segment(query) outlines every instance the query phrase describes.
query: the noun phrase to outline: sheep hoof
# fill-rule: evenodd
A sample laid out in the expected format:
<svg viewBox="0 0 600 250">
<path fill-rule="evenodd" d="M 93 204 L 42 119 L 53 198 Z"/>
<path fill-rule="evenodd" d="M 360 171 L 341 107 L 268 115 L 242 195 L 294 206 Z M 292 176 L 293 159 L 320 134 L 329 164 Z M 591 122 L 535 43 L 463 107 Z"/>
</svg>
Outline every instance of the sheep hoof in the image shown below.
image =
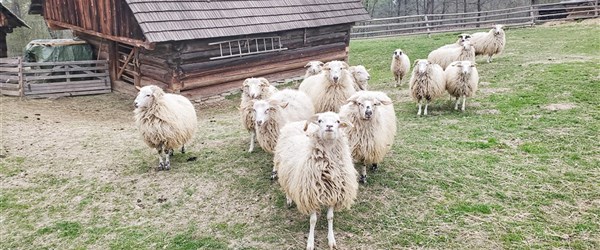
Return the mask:
<svg viewBox="0 0 600 250">
<path fill-rule="evenodd" d="M 361 175 L 359 181 L 360 183 L 365 184 L 367 183 L 367 176 L 365 175 Z"/>
<path fill-rule="evenodd" d="M 277 177 L 277 171 L 272 171 L 271 173 L 271 177 L 270 177 L 272 181 L 276 179 Z"/>
<path fill-rule="evenodd" d="M 173 156 L 174 152 L 174 150 L 169 150 L 168 152 L 169 156 Z"/>
<path fill-rule="evenodd" d="M 372 163 L 371 170 L 373 171 L 377 171 L 378 170 L 378 166 L 375 162 L 373 165 Z"/>
<path fill-rule="evenodd" d="M 185 152 L 185 146 L 182 146 L 181 151 L 182 154 L 185 154 L 186 150 Z"/>
<path fill-rule="evenodd" d="M 170 161 L 167 161 L 164 165 L 164 170 L 170 170 Z"/>
<path fill-rule="evenodd" d="M 160 171 L 164 170 L 164 163 L 163 162 L 159 162 L 159 164 L 157 170 Z"/>
</svg>

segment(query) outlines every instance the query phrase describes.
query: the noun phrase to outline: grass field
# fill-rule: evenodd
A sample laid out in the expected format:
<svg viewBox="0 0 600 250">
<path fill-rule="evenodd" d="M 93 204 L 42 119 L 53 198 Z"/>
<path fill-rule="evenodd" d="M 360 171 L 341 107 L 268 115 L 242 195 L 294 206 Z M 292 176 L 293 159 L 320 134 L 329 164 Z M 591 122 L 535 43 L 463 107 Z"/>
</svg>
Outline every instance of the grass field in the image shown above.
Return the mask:
<svg viewBox="0 0 600 250">
<path fill-rule="evenodd" d="M 431 105 L 428 117 L 416 117 L 416 105 L 409 99 L 406 82 L 398 89 L 393 89 L 389 65 L 394 48 L 402 48 L 412 59 L 423 58 L 434 48 L 454 41 L 456 34 L 353 41 L 350 50 L 350 64 L 362 64 L 371 69 L 371 89 L 386 91 L 394 100 L 398 121 L 398 133 L 393 149 L 376 173 L 370 173 L 368 185 L 361 185 L 356 204 L 349 210 L 335 214 L 334 226 L 339 249 L 393 249 L 412 248 L 457 249 L 542 248 L 600 249 L 600 34 L 598 20 L 585 22 L 507 30 L 507 51 L 489 64 L 479 57 L 480 89 L 475 98 L 467 101 L 467 112 L 455 112 L 448 96 Z M 144 145 L 132 123 L 132 97 L 111 94 L 106 95 L 49 100 L 22 100 L 1 96 L 0 195 L 0 249 L 304 249 L 309 217 L 285 207 L 285 199 L 277 184 L 269 181 L 273 157 L 261 151 L 247 154 L 248 138 L 239 121 L 237 110 L 239 95 L 212 106 L 199 109 L 200 131 L 185 155 L 176 154 L 170 171 L 157 173 L 155 152 Z M 322 213 L 317 224 L 316 243 L 319 250 L 327 247 L 327 221 Z M 185 161 L 194 155 L 198 161 Z"/>
</svg>

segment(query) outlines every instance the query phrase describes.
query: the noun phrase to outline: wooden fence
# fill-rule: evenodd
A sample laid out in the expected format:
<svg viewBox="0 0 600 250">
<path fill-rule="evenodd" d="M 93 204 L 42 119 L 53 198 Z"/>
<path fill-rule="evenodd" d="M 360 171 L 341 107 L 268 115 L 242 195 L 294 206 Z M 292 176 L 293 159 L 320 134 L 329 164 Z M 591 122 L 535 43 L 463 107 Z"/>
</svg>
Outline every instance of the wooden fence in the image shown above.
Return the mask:
<svg viewBox="0 0 600 250">
<path fill-rule="evenodd" d="M 427 34 L 447 32 L 456 32 L 486 28 L 490 28 L 494 24 L 502 24 L 508 27 L 513 26 L 529 26 L 540 23 L 557 20 L 571 20 L 598 17 L 600 13 L 599 0 L 582 0 L 563 3 L 540 4 L 496 10 L 464 13 L 416 15 L 408 16 L 373 19 L 357 23 L 352 29 L 351 38 L 358 39 L 384 37 L 390 37 L 402 35 L 408 35 Z"/>
<path fill-rule="evenodd" d="M 87 95 L 106 93 L 111 92 L 111 84 L 108 69 L 108 62 L 104 60 L 76 61 L 58 62 L 25 62 L 20 58 L 0 58 L 0 94 L 12 96 L 45 97 L 53 97 Z"/>
</svg>

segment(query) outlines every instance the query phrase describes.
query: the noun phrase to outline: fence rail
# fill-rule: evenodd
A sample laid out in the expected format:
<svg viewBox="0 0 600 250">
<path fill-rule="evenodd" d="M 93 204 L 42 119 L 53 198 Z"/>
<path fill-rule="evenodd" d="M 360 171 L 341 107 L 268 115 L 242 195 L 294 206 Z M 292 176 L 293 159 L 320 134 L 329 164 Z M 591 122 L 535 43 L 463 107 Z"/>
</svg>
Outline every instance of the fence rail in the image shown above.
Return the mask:
<svg viewBox="0 0 600 250">
<path fill-rule="evenodd" d="M 351 38 L 356 39 L 387 37 L 403 35 L 431 34 L 435 33 L 465 31 L 486 28 L 495 23 L 502 24 L 508 27 L 523 26 L 529 26 L 550 21 L 559 20 L 570 20 L 599 17 L 600 11 L 599 0 L 582 0 L 572 2 L 529 5 L 519 7 L 478 12 L 458 13 L 438 14 L 416 15 L 373 19 L 357 23 L 352 29 Z"/>
<path fill-rule="evenodd" d="M 41 63 L 31 62 L 25 62 L 20 58 L 0 58 L 0 94 L 12 96 L 47 97 L 74 96 L 107 93 L 111 92 L 111 84 L 108 69 L 108 62 L 104 60 L 76 61 L 60 62 L 45 62 Z"/>
</svg>

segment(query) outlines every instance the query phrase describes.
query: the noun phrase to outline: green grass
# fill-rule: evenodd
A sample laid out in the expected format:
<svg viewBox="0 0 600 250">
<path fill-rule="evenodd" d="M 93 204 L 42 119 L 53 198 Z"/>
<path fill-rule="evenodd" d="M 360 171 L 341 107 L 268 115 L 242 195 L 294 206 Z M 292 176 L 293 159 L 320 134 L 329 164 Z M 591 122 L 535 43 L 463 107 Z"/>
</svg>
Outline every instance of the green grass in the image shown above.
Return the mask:
<svg viewBox="0 0 600 250">
<path fill-rule="evenodd" d="M 349 210 L 336 213 L 334 224 L 338 245 L 344 249 L 394 249 L 401 248 L 466 249 L 549 249 L 553 248 L 600 249 L 600 25 L 574 24 L 507 30 L 507 50 L 490 64 L 479 58 L 478 67 L 482 84 L 476 97 L 468 100 L 466 112 L 455 112 L 447 97 L 434 102 L 427 117 L 416 117 L 416 105 L 408 98 L 406 82 L 400 89 L 393 89 L 389 65 L 393 49 L 402 48 L 412 60 L 425 57 L 432 49 L 455 40 L 455 34 L 352 41 L 350 45 L 350 64 L 365 64 L 372 74 L 371 89 L 386 91 L 394 99 L 399 131 L 391 151 L 376 173 L 370 173 L 368 185 L 362 185 L 355 205 Z M 260 150 L 248 154 L 248 136 L 239 123 L 237 107 L 240 95 L 231 95 L 219 106 L 200 110 L 200 130 L 195 142 L 184 155 L 176 153 L 172 160 L 172 171 L 155 172 L 156 155 L 136 137 L 106 139 L 113 126 L 126 129 L 120 136 L 135 134 L 130 116 L 130 100 L 110 95 L 106 97 L 81 97 L 82 102 L 106 98 L 115 103 L 108 111 L 125 116 L 106 121 L 77 144 L 87 152 L 61 161 L 64 148 L 43 148 L 41 157 L 27 153 L 14 153 L 20 142 L 3 142 L 12 152 L 0 160 L 0 184 L 0 206 L 0 249 L 290 249 L 304 248 L 309 218 L 285 206 L 285 198 L 277 184 L 268 180 L 272 166 L 272 156 Z M 327 222 L 321 213 L 316 232 L 317 249 L 326 249 Z M 552 104 L 571 104 L 571 109 L 552 111 L 545 108 Z M 104 151 L 115 155 L 105 161 L 91 161 Z M 63 120 L 59 129 L 69 129 L 70 125 L 89 122 Z M 112 144 L 98 146 L 104 140 Z M 194 155 L 198 161 L 186 161 Z M 68 102 L 60 99 L 50 103 Z"/>
</svg>

